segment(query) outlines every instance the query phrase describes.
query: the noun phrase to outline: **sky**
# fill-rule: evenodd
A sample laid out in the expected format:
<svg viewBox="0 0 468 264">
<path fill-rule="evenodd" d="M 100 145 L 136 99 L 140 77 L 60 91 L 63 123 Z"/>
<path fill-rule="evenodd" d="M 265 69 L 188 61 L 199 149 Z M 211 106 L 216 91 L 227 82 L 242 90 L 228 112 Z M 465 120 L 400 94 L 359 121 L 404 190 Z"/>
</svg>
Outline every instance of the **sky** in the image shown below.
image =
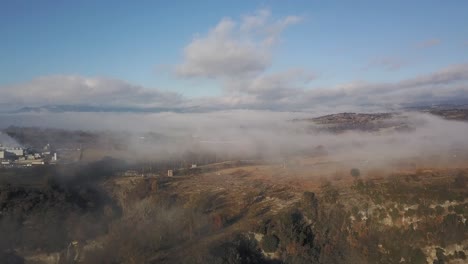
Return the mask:
<svg viewBox="0 0 468 264">
<path fill-rule="evenodd" d="M 195 107 L 288 110 L 300 111 L 318 107 L 350 107 L 358 105 L 385 105 L 391 107 L 410 104 L 442 102 L 468 99 L 468 15 L 468 2 L 464 1 L 194 1 L 77 1 L 0 1 L 0 93 L 0 109 L 13 109 L 26 106 L 61 105 L 83 105 L 137 107 L 176 107 L 189 109 Z"/>
</svg>

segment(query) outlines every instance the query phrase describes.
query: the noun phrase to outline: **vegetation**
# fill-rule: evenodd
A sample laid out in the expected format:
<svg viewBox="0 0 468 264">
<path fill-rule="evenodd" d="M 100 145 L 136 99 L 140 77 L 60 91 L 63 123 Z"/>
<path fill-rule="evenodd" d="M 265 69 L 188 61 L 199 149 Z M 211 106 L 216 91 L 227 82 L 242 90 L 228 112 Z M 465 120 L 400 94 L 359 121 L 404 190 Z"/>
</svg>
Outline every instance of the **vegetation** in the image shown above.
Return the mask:
<svg viewBox="0 0 468 264">
<path fill-rule="evenodd" d="M 350 175 L 355 178 L 357 178 L 361 175 L 360 170 L 356 168 L 352 168 L 350 171 Z"/>
<path fill-rule="evenodd" d="M 25 252 L 40 252 L 60 255 L 62 260 L 71 260 L 67 250 L 73 241 L 79 244 L 75 247 L 84 252 L 80 258 L 83 263 L 319 263 L 323 264 L 342 263 L 398 263 L 403 259 L 408 263 L 426 263 L 428 245 L 438 246 L 435 263 L 466 259 L 466 251 L 446 251 L 446 247 L 468 239 L 467 210 L 466 189 L 456 187 L 456 183 L 465 172 L 455 171 L 448 177 L 435 178 L 418 173 L 418 177 L 392 175 L 388 178 L 377 180 L 360 176 L 349 186 L 339 182 L 324 181 L 316 191 L 295 192 L 285 185 L 251 178 L 248 169 L 236 170 L 226 176 L 203 172 L 201 168 L 199 174 L 169 178 L 163 177 L 120 176 L 128 167 L 116 160 L 106 159 L 96 163 L 84 164 L 64 168 L 60 166 L 0 171 L 0 258 L 21 260 Z M 220 182 L 211 182 L 221 177 Z"/>
<path fill-rule="evenodd" d="M 279 238 L 272 234 L 268 234 L 263 237 L 261 247 L 262 245 L 262 249 L 266 252 L 274 252 L 277 250 L 279 243 Z"/>
</svg>

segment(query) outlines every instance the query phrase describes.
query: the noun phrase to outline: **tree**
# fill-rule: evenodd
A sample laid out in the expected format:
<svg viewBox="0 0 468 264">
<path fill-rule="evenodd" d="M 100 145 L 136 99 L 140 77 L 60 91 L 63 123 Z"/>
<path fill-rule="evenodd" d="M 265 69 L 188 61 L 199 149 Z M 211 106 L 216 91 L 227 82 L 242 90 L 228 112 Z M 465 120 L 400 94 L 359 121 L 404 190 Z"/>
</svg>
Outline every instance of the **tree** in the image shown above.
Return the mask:
<svg viewBox="0 0 468 264">
<path fill-rule="evenodd" d="M 356 168 L 352 168 L 350 172 L 351 176 L 355 178 L 358 178 L 360 175 L 360 170 Z"/>
<path fill-rule="evenodd" d="M 416 249 L 412 249 L 409 256 L 409 260 L 411 263 L 418 264 L 425 264 L 427 263 L 425 254 L 424 254 L 422 250 L 418 248 L 414 248 Z"/>
<path fill-rule="evenodd" d="M 468 180 L 468 178 L 464 175 L 461 173 L 459 173 L 454 180 L 454 184 L 456 188 L 461 188 L 461 189 L 466 187 Z"/>
</svg>

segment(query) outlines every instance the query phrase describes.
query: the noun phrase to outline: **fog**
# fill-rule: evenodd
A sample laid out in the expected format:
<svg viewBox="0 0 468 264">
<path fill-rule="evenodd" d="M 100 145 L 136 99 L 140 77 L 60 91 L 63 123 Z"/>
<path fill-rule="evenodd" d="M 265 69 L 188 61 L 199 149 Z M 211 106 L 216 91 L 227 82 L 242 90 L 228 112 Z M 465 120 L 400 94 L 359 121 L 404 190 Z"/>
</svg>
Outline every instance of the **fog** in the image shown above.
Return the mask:
<svg viewBox="0 0 468 264">
<path fill-rule="evenodd" d="M 99 136 L 99 140 L 90 143 L 99 145 L 102 140 L 119 141 L 120 149 L 104 148 L 105 155 L 123 159 L 127 162 L 117 162 L 113 159 L 105 159 L 87 164 L 44 166 L 41 174 L 27 172 L 11 178 L 13 183 L 28 181 L 46 183 L 43 189 L 12 189 L 31 199 L 13 199 L 7 204 L 12 212 L 0 224 L 0 230 L 5 234 L 0 241 L 0 249 L 10 249 L 12 240 L 27 249 L 36 249 L 40 247 L 43 251 L 69 258 L 70 241 L 103 241 L 100 247 L 83 249 L 87 263 L 102 263 L 106 260 L 132 257 L 141 262 L 167 252 L 170 259 L 160 262 L 169 263 L 181 263 L 178 259 L 186 255 L 192 256 L 192 251 L 185 251 L 192 243 L 214 234 L 219 235 L 221 231 L 215 228 L 217 219 L 225 226 L 238 217 L 226 213 L 226 218 L 213 218 L 224 216 L 225 208 L 213 211 L 203 211 L 216 206 L 210 201 L 227 202 L 207 190 L 196 191 L 189 196 L 175 199 L 174 189 L 164 190 L 164 180 L 169 178 L 161 177 L 161 188 L 157 184 L 160 179 L 140 177 L 124 184 L 97 184 L 110 175 L 115 175 L 125 168 L 140 168 L 140 162 L 161 162 L 156 171 L 162 171 L 183 161 L 187 164 L 203 160 L 207 163 L 228 160 L 260 159 L 264 162 L 275 164 L 269 168 L 279 168 L 279 163 L 289 168 L 271 176 L 288 180 L 292 177 L 323 180 L 347 172 L 352 168 L 357 168 L 369 176 L 372 169 L 378 169 L 379 177 L 389 176 L 395 167 L 430 168 L 439 166 L 444 168 L 466 166 L 468 143 L 466 139 L 468 122 L 448 121 L 428 114 L 414 113 L 401 113 L 380 122 L 385 129 L 371 132 L 351 130 L 337 133 L 333 133 L 307 119 L 320 115 L 316 113 L 238 110 L 206 113 L 117 114 L 113 113 L 48 113 L 1 115 L 0 122 L 3 128 L 13 125 L 18 126 L 86 131 Z M 34 223 L 34 229 L 24 225 L 18 225 L 16 219 L 27 213 Z M 48 197 L 68 197 L 62 202 L 50 202 Z M 112 186 L 112 192 L 119 198 L 109 197 L 109 191 L 102 186 Z M 311 167 L 303 161 L 310 159 L 318 159 Z M 3 134 L 2 140 L 12 143 L 11 138 Z M 5 189 L 6 197 L 13 196 L 10 189 Z M 53 133 L 66 138 L 71 133 Z M 212 248 L 211 244 L 202 244 L 201 248 Z M 393 129 L 403 124 L 406 129 Z M 327 167 L 314 166 L 325 162 Z M 54 177 L 43 179 L 45 174 Z M 191 190 L 200 187 L 189 185 Z M 12 208 L 27 208 L 21 211 Z M 54 138 L 63 142 L 64 138 Z"/>
<path fill-rule="evenodd" d="M 17 141 L 6 134 L 1 132 L 0 133 L 0 146 L 16 147 L 20 147 L 21 145 L 21 144 L 17 142 Z"/>
<path fill-rule="evenodd" d="M 376 132 L 346 131 L 339 133 L 331 133 L 325 131 L 311 121 L 293 121 L 293 120 L 317 117 L 319 113 L 257 111 L 251 110 L 236 110 L 204 113 L 154 113 L 150 114 L 132 113 L 47 113 L 0 115 L 0 123 L 3 128 L 11 125 L 20 126 L 90 131 L 91 132 L 122 133 L 126 135 L 120 143 L 126 145 L 126 158 L 136 160 L 142 159 L 152 160 L 165 159 L 169 154 L 173 157 L 187 152 L 196 153 L 209 153 L 218 155 L 224 159 L 239 159 L 260 158 L 268 160 L 285 160 L 304 154 L 312 154 L 319 146 L 325 150 L 329 159 L 344 162 L 362 162 L 366 164 L 384 165 L 394 161 L 416 158 L 448 163 L 460 160 L 468 146 L 466 135 L 468 131 L 468 123 L 456 121 L 448 121 L 432 115 L 419 113 L 402 113 L 382 122 L 394 125 L 404 124 L 410 128 L 402 131 L 389 128 Z"/>
</svg>

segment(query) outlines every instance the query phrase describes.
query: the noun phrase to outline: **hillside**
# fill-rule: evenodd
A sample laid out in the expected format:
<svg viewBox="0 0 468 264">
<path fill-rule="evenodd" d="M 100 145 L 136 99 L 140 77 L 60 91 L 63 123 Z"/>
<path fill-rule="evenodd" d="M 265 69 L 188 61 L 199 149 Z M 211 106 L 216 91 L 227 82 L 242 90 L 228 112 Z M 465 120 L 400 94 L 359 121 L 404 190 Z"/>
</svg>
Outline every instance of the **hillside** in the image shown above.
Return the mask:
<svg viewBox="0 0 468 264">
<path fill-rule="evenodd" d="M 319 157 L 297 160 L 296 165 L 268 164 L 228 164 L 224 166 L 203 166 L 191 173 L 171 178 L 150 174 L 143 176 L 129 172 L 124 175 L 111 170 L 101 171 L 99 175 L 109 175 L 93 180 L 94 184 L 76 184 L 76 180 L 62 182 L 48 180 L 44 184 L 28 185 L 11 182 L 2 184 L 2 234 L 12 234 L 1 236 L 2 248 L 29 263 L 56 263 L 47 254 L 68 263 L 75 257 L 82 263 L 340 263 L 431 263 L 435 260 L 441 263 L 464 263 L 468 249 L 468 194 L 467 190 L 468 170 L 456 168 L 425 168 L 411 169 L 403 168 L 399 171 L 362 170 L 356 178 L 350 176 L 344 165 L 332 162 L 324 163 Z M 49 237 L 55 234 L 50 246 L 40 243 L 39 233 Z M 23 233 L 23 240 L 18 240 L 8 248 L 10 238 L 19 232 Z M 72 233 L 50 228 L 58 225 Z M 30 200 L 34 210 L 25 208 Z M 344 168 L 337 172 L 336 167 Z"/>
</svg>

